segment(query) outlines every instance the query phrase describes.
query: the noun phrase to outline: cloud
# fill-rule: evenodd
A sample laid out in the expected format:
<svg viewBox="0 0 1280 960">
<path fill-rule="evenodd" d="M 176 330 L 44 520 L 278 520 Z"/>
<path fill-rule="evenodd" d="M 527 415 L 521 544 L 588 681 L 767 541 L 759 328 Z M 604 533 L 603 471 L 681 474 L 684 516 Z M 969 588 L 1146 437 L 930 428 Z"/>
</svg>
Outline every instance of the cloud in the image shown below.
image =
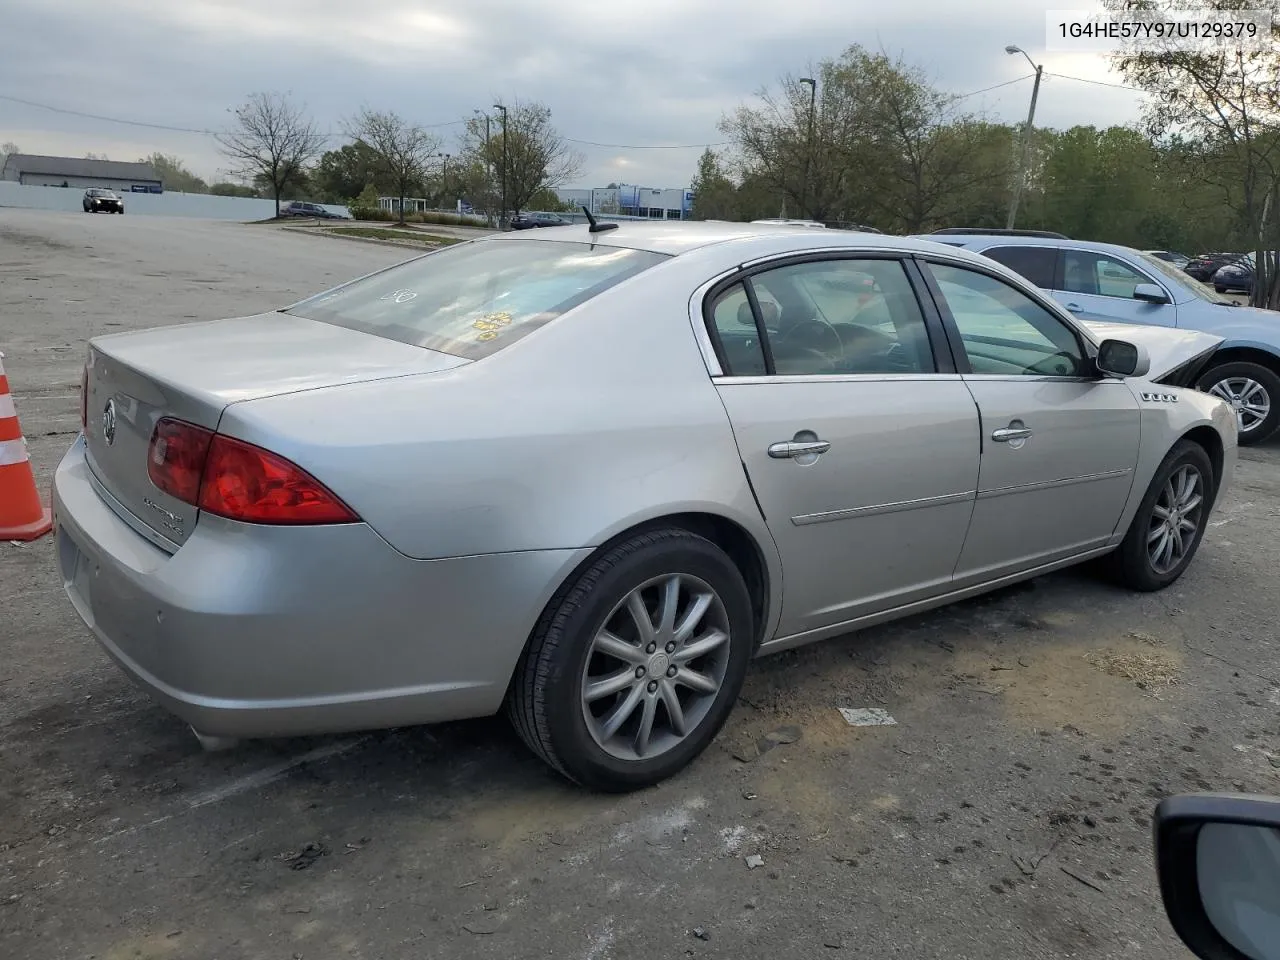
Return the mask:
<svg viewBox="0 0 1280 960">
<path fill-rule="evenodd" d="M 720 141 L 717 120 L 759 89 L 857 43 L 905 56 L 945 89 L 966 93 L 1029 73 L 1025 60 L 1004 55 L 1005 43 L 1018 43 L 1040 58 L 1045 32 L 1044 12 L 1058 0 L 926 0 L 870 6 L 834 0 L 612 0 L 543 0 L 538 4 L 508 0 L 366 0 L 274 0 L 269 5 L 247 0 L 7 0 L 3 40 L 3 94 L 81 111 L 200 129 L 222 129 L 232 108 L 255 90 L 286 90 L 307 106 L 323 129 L 339 134 L 342 119 L 367 103 L 437 127 L 447 150 L 471 111 L 516 96 L 544 101 L 564 136 L 606 145 L 574 144 L 586 157 L 581 185 L 597 185 L 622 176 L 645 185 L 672 186 L 689 182 L 702 146 Z M 115 143 L 178 154 L 208 180 L 225 165 L 208 136 L 117 125 L 7 103 L 0 140 L 14 139 L 29 151 L 118 153 Z M 1136 120 L 1139 100 L 1126 91 L 1052 79 L 1041 92 L 1037 121 L 1047 126 Z M 974 98 L 967 104 L 998 119 L 1015 122 L 1024 115 L 1031 84 L 1024 81 Z M 1103 60 L 1092 55 L 1043 55 L 1049 71 L 1114 81 Z M 693 144 L 682 150 L 634 149 L 652 144 Z"/>
</svg>

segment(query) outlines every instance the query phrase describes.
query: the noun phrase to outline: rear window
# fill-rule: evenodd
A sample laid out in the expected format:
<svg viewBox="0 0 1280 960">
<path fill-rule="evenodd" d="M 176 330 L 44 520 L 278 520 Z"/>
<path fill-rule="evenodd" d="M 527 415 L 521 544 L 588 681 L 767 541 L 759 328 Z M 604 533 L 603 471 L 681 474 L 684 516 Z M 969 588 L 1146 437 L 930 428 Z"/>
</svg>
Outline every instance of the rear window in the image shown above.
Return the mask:
<svg viewBox="0 0 1280 960">
<path fill-rule="evenodd" d="M 490 355 L 613 286 L 669 258 L 665 255 L 646 251 L 570 242 L 502 240 L 472 242 L 441 250 L 296 304 L 285 312 L 473 360 Z"/>
<path fill-rule="evenodd" d="M 1057 249 L 1027 246 L 1006 246 L 993 248 L 983 251 L 984 255 L 1008 267 L 1037 286 L 1046 289 L 1055 289 Z"/>
</svg>

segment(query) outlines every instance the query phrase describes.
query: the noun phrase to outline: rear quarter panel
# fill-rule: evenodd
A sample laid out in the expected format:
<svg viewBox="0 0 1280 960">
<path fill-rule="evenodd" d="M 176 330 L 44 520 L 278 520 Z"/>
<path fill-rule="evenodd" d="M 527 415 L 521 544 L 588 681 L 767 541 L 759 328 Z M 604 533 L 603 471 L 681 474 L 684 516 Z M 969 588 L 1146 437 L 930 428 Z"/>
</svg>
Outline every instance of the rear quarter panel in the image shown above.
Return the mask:
<svg viewBox="0 0 1280 960">
<path fill-rule="evenodd" d="M 711 269 L 695 252 L 666 262 L 618 286 L 491 357 L 434 375 L 325 389 L 234 404 L 226 409 L 219 430 L 288 456 L 323 481 L 398 550 L 411 557 L 429 559 L 499 552 L 591 547 L 636 524 L 658 516 L 689 511 L 715 513 L 740 524 L 756 539 L 773 573 L 780 576 L 773 545 L 750 490 L 725 411 L 713 387 L 690 326 L 689 298 Z"/>
</svg>

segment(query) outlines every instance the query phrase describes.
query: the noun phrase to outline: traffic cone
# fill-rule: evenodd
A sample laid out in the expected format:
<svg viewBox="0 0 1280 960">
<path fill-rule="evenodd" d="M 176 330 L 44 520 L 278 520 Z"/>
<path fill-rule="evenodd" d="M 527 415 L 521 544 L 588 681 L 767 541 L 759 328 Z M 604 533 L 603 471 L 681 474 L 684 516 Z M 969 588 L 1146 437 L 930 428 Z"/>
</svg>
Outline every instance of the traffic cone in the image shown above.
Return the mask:
<svg viewBox="0 0 1280 960">
<path fill-rule="evenodd" d="M 48 533 L 52 526 L 50 510 L 42 505 L 29 460 L 25 439 L 22 435 L 13 400 L 3 366 L 3 354 L 0 352 L 0 540 L 32 541 Z"/>
</svg>

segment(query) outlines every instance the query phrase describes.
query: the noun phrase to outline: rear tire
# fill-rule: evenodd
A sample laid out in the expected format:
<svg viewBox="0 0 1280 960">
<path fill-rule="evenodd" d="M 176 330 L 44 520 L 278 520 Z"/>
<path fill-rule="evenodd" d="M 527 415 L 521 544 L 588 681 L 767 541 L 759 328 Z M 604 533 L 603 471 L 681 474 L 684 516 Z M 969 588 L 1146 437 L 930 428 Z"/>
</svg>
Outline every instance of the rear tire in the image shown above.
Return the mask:
<svg viewBox="0 0 1280 960">
<path fill-rule="evenodd" d="M 1112 577 L 1135 591 L 1150 592 L 1165 589 L 1183 574 L 1196 553 L 1206 528 L 1218 488 L 1210 458 L 1201 445 L 1183 439 L 1175 445 L 1158 468 L 1123 541 L 1109 559 Z"/>
<path fill-rule="evenodd" d="M 1237 406 L 1238 442 L 1243 446 L 1259 443 L 1271 436 L 1280 424 L 1280 377 L 1270 369 L 1257 363 L 1239 361 L 1225 363 L 1211 368 L 1200 376 L 1197 389 L 1231 402 L 1236 398 L 1250 403 L 1248 410 Z"/>
<path fill-rule="evenodd" d="M 754 625 L 748 591 L 738 568 L 716 544 L 680 528 L 663 528 L 633 536 L 605 550 L 553 597 L 536 627 L 509 689 L 506 708 L 515 729 L 534 753 L 569 779 L 592 789 L 613 792 L 633 790 L 660 782 L 685 767 L 711 743 L 733 708 L 754 650 Z"/>
<path fill-rule="evenodd" d="M 1214 288 L 1216 293 L 1221 294 L 1225 294 L 1227 291 L 1225 287 L 1215 286 Z"/>
</svg>

